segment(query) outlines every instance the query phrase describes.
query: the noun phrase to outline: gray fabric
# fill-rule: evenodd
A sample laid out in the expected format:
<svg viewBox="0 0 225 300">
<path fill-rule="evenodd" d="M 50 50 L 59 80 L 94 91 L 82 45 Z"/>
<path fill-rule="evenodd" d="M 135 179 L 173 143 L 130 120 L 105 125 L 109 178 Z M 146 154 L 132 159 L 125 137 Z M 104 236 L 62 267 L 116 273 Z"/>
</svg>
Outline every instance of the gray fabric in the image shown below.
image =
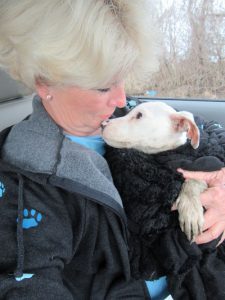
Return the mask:
<svg viewBox="0 0 225 300">
<path fill-rule="evenodd" d="M 109 196 L 122 206 L 122 201 L 116 189 L 113 184 L 111 174 L 106 160 L 96 152 L 86 148 L 67 139 L 62 133 L 62 129 L 58 127 L 47 113 L 43 106 L 39 97 L 35 95 L 33 102 L 33 113 L 28 119 L 19 123 L 12 128 L 5 143 L 3 151 L 3 159 L 8 162 L 27 171 L 38 173 L 54 174 L 62 178 L 70 179 L 96 191 L 100 192 Z"/>
</svg>

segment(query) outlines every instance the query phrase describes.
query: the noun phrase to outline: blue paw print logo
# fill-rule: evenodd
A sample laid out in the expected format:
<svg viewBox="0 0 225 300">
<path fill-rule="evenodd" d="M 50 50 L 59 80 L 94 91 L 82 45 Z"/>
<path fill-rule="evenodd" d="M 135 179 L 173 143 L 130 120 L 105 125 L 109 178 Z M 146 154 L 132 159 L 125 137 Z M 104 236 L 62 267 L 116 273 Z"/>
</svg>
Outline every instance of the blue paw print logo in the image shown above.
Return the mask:
<svg viewBox="0 0 225 300">
<path fill-rule="evenodd" d="M 33 227 L 37 227 L 41 221 L 42 219 L 42 214 L 34 209 L 28 210 L 29 209 L 24 209 L 23 214 L 24 218 L 23 219 L 22 226 L 24 229 L 28 229 Z"/>
<path fill-rule="evenodd" d="M 0 198 L 2 198 L 5 192 L 5 188 L 4 184 L 0 181 Z"/>
</svg>

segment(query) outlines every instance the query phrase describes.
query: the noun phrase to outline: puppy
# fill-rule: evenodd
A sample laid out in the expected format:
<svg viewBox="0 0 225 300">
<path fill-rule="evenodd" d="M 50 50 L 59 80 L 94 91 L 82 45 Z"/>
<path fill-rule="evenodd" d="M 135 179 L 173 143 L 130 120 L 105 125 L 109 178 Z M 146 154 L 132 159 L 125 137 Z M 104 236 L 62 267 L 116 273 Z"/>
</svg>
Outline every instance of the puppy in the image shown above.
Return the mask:
<svg viewBox="0 0 225 300">
<path fill-rule="evenodd" d="M 105 156 L 110 168 L 115 185 L 121 196 L 127 218 L 127 225 L 129 230 L 128 241 L 131 273 L 133 278 L 154 280 L 162 276 L 167 276 L 168 289 L 174 300 L 193 299 L 198 300 L 209 299 L 224 300 L 225 283 L 224 279 L 225 269 L 225 241 L 217 247 L 220 237 L 206 244 L 198 245 L 194 242 L 190 243 L 203 229 L 203 209 L 199 199 L 200 193 L 207 187 L 204 182 L 192 180 L 186 180 L 176 171 L 179 167 L 189 170 L 213 171 L 218 170 L 225 166 L 225 129 L 214 121 L 208 122 L 187 112 L 178 112 L 164 103 L 152 102 L 146 102 L 135 107 L 126 116 L 104 122 L 102 134 L 107 144 Z M 178 210 L 170 210 L 175 205 Z"/>
<path fill-rule="evenodd" d="M 185 144 L 189 138 L 193 148 L 198 149 L 200 134 L 197 126 L 191 113 L 185 111 L 177 112 L 171 107 L 161 102 L 146 102 L 137 106 L 125 116 L 103 122 L 102 127 L 103 129 L 102 134 L 103 138 L 107 144 L 115 148 L 131 148 L 150 155 L 160 153 L 166 151 L 175 149 Z M 204 223 L 203 210 L 200 200 L 200 195 L 207 187 L 206 182 L 189 179 L 184 182 L 179 195 L 175 202 L 174 207 L 178 209 L 179 217 L 180 227 L 190 241 L 193 241 L 195 237 L 202 232 Z"/>
</svg>

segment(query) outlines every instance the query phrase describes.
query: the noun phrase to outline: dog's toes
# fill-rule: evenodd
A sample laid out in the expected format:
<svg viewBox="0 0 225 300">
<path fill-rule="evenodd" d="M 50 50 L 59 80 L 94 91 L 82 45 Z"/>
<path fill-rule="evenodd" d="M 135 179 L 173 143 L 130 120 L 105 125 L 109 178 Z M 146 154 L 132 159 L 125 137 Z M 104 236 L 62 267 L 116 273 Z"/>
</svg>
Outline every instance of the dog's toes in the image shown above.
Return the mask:
<svg viewBox="0 0 225 300">
<path fill-rule="evenodd" d="M 189 241 L 192 241 L 193 237 L 195 234 L 195 225 L 194 227 L 193 222 L 190 222 L 188 228 L 188 230 L 186 234 L 187 234 L 187 237 Z"/>
<path fill-rule="evenodd" d="M 202 233 L 203 229 L 204 220 L 203 215 L 199 214 L 197 217 L 194 213 L 192 216 L 192 218 L 183 214 L 183 216 L 179 218 L 180 227 L 182 231 L 183 232 L 185 233 L 188 239 L 188 240 L 193 242 L 196 237 L 200 234 Z"/>
<path fill-rule="evenodd" d="M 198 234 L 199 234 L 199 227 L 197 223 L 196 224 L 192 224 L 192 228 L 191 235 L 189 239 L 192 243 L 193 242 Z"/>
<path fill-rule="evenodd" d="M 203 224 L 198 224 L 198 235 L 202 233 L 203 231 L 204 219 L 202 223 Z"/>
<path fill-rule="evenodd" d="M 189 240 L 193 239 L 192 238 L 192 225 L 191 221 L 188 220 L 188 217 L 186 220 L 182 218 L 181 220 L 180 218 L 180 227 L 182 231 L 183 232 L 184 232 L 188 239 Z"/>
<path fill-rule="evenodd" d="M 198 235 L 202 233 L 204 221 L 204 213 L 202 205 L 199 199 L 201 194 L 207 187 L 205 183 L 200 181 L 192 180 L 186 180 L 182 186 L 182 189 L 175 203 L 177 207 L 179 215 L 179 220 L 181 229 L 186 235 L 189 241 L 193 241 Z"/>
<path fill-rule="evenodd" d="M 189 241 L 191 240 L 192 232 L 191 228 L 191 224 L 186 224 L 186 228 L 185 232 L 187 237 Z"/>
<path fill-rule="evenodd" d="M 185 222 L 180 220 L 179 224 L 180 224 L 181 231 L 185 233 L 186 232 L 185 227 Z"/>
<path fill-rule="evenodd" d="M 193 221 L 192 226 L 191 235 L 189 239 L 189 240 L 193 242 L 198 235 L 200 235 L 203 231 L 204 220 L 203 217 L 199 216 L 199 217 L 195 223 Z"/>
<path fill-rule="evenodd" d="M 204 220 L 203 210 L 201 206 L 196 207 L 189 205 L 189 207 L 184 210 L 180 211 L 179 219 L 180 223 L 181 230 L 185 233 L 189 241 L 193 241 L 198 235 L 202 233 L 203 230 Z"/>
</svg>

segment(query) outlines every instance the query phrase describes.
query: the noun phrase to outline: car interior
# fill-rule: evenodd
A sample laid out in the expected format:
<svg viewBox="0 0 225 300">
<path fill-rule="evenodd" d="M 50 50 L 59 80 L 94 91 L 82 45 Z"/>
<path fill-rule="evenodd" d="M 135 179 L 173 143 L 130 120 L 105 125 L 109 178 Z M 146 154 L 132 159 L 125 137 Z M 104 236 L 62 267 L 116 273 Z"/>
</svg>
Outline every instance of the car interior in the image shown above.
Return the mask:
<svg viewBox="0 0 225 300">
<path fill-rule="evenodd" d="M 161 5 L 157 16 L 161 19 L 161 24 L 162 28 L 173 28 L 173 21 L 176 20 L 177 24 L 171 32 L 165 30 L 165 44 L 168 50 L 167 57 L 162 63 L 162 68 L 158 74 L 152 82 L 152 86 L 141 94 L 133 95 L 128 95 L 129 99 L 136 101 L 137 97 L 141 102 L 152 101 L 157 101 L 164 102 L 178 111 L 189 111 L 195 116 L 201 116 L 207 121 L 213 121 L 220 126 L 225 128 L 225 82 L 224 78 L 225 54 L 225 4 L 220 1 L 211 1 L 215 7 L 211 8 L 211 12 L 206 10 L 211 6 L 203 6 L 202 10 L 197 9 L 200 1 L 158 1 L 158 3 L 166 3 Z M 4 71 L 0 69 L 0 131 L 17 123 L 24 119 L 32 113 L 32 101 L 34 94 L 21 84 L 14 80 Z M 189 87 L 193 92 L 190 97 L 186 90 L 181 94 L 172 94 L 160 93 L 165 87 L 162 83 L 160 87 L 159 81 L 164 80 L 170 90 L 169 84 L 172 88 L 172 79 L 178 73 L 181 67 L 188 78 L 183 80 L 181 87 L 184 88 L 190 83 Z M 206 78 L 206 84 L 211 85 L 210 92 L 215 88 L 214 93 L 205 93 L 198 94 L 192 85 L 195 80 L 203 90 L 205 86 L 201 86 L 200 78 L 201 70 L 205 65 L 206 71 L 210 76 Z M 205 50 L 204 65 L 199 66 L 195 65 L 195 49 L 189 49 L 187 45 L 192 45 L 191 36 L 195 38 L 196 48 Z M 202 39 L 196 35 L 202 27 L 206 28 Z M 179 9 L 182 2 L 185 8 L 185 3 L 190 3 L 187 7 L 188 11 L 183 12 L 183 8 Z M 181 18 L 186 18 L 190 17 L 191 22 L 189 27 L 187 26 L 188 22 Z M 206 26 L 201 21 L 211 17 Z M 210 39 L 211 35 L 214 37 L 213 43 L 210 44 Z M 189 54 L 194 63 L 190 65 Z M 174 91 L 178 88 L 175 81 L 174 87 Z M 211 20 L 216 20 L 217 24 L 211 23 Z M 187 49 L 181 49 L 184 44 Z M 173 298 L 169 297 L 164 300 L 170 300 Z M 216 94 L 216 90 L 223 91 Z M 217 73 L 213 74 L 214 67 Z M 192 20 L 200 20 L 198 23 Z M 184 24 L 182 30 L 180 24 Z M 191 34 L 187 34 L 189 28 Z M 218 47 L 213 48 L 214 43 Z M 216 69 L 216 63 L 220 68 Z M 173 54 L 171 49 L 175 49 Z M 208 1 L 202 1 L 203 4 Z M 179 17 L 176 12 L 180 13 Z M 181 79 L 176 79 L 177 82 Z M 169 38 L 167 40 L 167 33 Z"/>
<path fill-rule="evenodd" d="M 27 116 L 32 112 L 32 101 L 33 95 L 24 87 L 17 82 L 12 79 L 4 72 L 0 70 L 0 130 L 1 130 L 18 122 L 23 119 Z M 218 122 L 221 126 L 225 127 L 225 120 L 224 116 L 225 108 L 225 100 L 208 99 L 180 98 L 151 97 L 147 96 L 136 96 L 142 101 L 161 101 L 166 103 L 170 105 L 179 111 L 184 110 L 190 111 L 195 115 L 199 115 L 210 121 L 214 120 L 214 121 Z"/>
</svg>

